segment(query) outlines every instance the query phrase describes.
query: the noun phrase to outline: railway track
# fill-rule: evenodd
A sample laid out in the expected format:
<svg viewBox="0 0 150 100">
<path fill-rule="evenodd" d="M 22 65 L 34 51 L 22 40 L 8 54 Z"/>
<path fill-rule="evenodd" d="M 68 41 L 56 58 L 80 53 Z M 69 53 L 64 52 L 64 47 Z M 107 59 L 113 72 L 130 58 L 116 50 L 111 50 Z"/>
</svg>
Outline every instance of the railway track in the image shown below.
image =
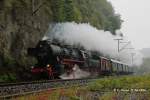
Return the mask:
<svg viewBox="0 0 150 100">
<path fill-rule="evenodd" d="M 88 85 L 86 84 L 96 79 L 71 79 L 69 80 L 47 80 L 41 81 L 27 82 L 11 83 L 4 84 L 0 84 L 0 99 L 3 98 L 9 98 L 14 96 L 18 96 L 23 94 L 34 93 L 46 90 L 57 88 L 65 88 L 73 86 L 77 86 Z"/>
</svg>

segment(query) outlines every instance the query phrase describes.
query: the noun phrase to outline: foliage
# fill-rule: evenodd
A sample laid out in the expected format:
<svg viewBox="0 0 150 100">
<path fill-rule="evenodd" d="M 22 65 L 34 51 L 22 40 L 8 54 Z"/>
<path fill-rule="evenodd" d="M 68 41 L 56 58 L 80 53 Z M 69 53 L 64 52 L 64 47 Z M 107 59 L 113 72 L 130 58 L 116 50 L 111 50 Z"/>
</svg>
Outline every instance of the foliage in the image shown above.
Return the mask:
<svg viewBox="0 0 150 100">
<path fill-rule="evenodd" d="M 73 0 L 65 0 L 65 5 L 64 3 L 65 7 L 65 21 L 74 21 L 74 14 L 75 16 L 74 11 L 74 7 Z"/>
<path fill-rule="evenodd" d="M 11 73 L 7 74 L 0 75 L 0 82 L 12 82 L 16 80 L 16 75 Z"/>
<path fill-rule="evenodd" d="M 52 6 L 51 4 L 51 8 L 53 12 L 53 21 L 57 22 L 61 22 L 64 21 L 65 18 L 64 13 L 64 7 L 65 9 L 64 5 L 65 1 L 63 0 L 51 0 Z"/>
<path fill-rule="evenodd" d="M 10 67 L 10 64 L 12 66 L 16 65 L 14 64 L 16 63 L 14 58 L 9 54 L 8 53 L 7 51 L 5 54 L 4 52 L 4 60 L 3 58 L 4 62 L 4 66 L 6 67 Z"/>
<path fill-rule="evenodd" d="M 116 14 L 115 13 L 111 4 L 112 3 L 110 3 L 106 0 L 76 0 L 74 1 L 75 3 L 75 7 L 79 9 L 82 17 L 82 22 L 88 22 L 94 26 L 100 29 L 104 29 L 105 30 L 110 31 L 114 34 L 115 34 L 115 30 L 120 29 L 122 21 L 120 18 L 120 15 Z"/>
<path fill-rule="evenodd" d="M 117 88 L 118 89 L 133 89 L 131 88 L 135 89 L 133 88 L 139 89 L 137 88 L 142 89 L 148 89 L 149 91 L 150 87 L 150 84 L 149 86 L 150 82 L 150 77 L 149 75 L 145 75 L 143 76 L 130 76 L 116 77 L 106 78 L 98 80 L 97 80 L 89 85 L 88 89 L 93 91 L 97 90 L 102 91 L 100 90 L 105 91 L 109 91 Z"/>
<path fill-rule="evenodd" d="M 120 15 L 116 14 L 115 13 L 112 6 L 108 1 L 104 0 L 70 0 L 51 0 L 52 5 L 53 17 L 55 22 L 76 21 L 74 22 L 84 22 L 89 23 L 94 26 L 100 29 L 103 29 L 107 31 L 111 31 L 114 35 L 115 34 L 115 30 L 120 29 L 122 21 L 120 17 Z"/>
</svg>

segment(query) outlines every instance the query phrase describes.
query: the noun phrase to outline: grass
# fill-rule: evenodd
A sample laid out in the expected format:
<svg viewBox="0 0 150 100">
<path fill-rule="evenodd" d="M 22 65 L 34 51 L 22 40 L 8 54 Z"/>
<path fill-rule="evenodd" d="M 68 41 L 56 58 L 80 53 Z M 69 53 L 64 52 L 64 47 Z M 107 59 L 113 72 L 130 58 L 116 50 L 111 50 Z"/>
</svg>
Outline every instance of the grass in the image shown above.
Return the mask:
<svg viewBox="0 0 150 100">
<path fill-rule="evenodd" d="M 142 89 L 140 88 L 149 90 L 150 88 L 150 75 L 144 75 L 142 76 L 130 76 L 114 77 L 106 78 L 98 80 L 95 80 L 97 81 L 91 83 L 90 85 L 89 83 L 88 89 L 91 90 L 104 90 L 108 91 L 109 90 L 113 90 L 114 88 L 123 89 L 133 89 L 131 88 Z"/>
</svg>

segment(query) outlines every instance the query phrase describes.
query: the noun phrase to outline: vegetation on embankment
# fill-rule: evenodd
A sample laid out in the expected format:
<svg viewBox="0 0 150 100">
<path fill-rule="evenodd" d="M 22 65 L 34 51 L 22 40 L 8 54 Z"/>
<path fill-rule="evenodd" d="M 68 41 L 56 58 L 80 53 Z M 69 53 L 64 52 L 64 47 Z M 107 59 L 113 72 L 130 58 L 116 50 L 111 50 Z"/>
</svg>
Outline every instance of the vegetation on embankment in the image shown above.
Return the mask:
<svg viewBox="0 0 150 100">
<path fill-rule="evenodd" d="M 120 77 L 122 76 L 116 77 L 118 76 L 114 77 L 106 78 L 98 80 L 97 80 L 89 85 L 88 88 L 88 89 L 93 91 L 97 90 L 102 91 L 107 91 L 111 90 L 113 91 L 115 89 L 146 89 L 150 90 L 150 75 L 144 75 L 142 76 L 124 76 Z"/>
<path fill-rule="evenodd" d="M 44 35 L 47 30 L 50 23 L 65 22 L 69 22 L 74 21 L 78 23 L 89 23 L 94 26 L 100 29 L 111 31 L 114 35 L 115 34 L 115 30 L 119 29 L 121 26 L 121 22 L 122 22 L 119 15 L 115 13 L 115 12 L 111 4 L 106 0 L 0 0 L 0 75 L 6 74 L 4 75 L 8 76 L 9 73 L 17 73 L 17 78 L 22 79 L 23 79 L 29 75 L 25 72 L 29 70 L 31 65 L 32 65 L 36 62 L 34 58 L 29 58 L 27 54 L 27 48 L 32 47 L 34 47 L 37 43 Z"/>
<path fill-rule="evenodd" d="M 150 96 L 150 75 L 146 75 L 144 76 L 132 76 L 114 77 L 109 77 L 97 80 L 91 83 L 87 86 L 77 87 L 72 87 L 68 89 L 64 89 L 50 90 L 40 93 L 27 95 L 25 96 L 17 97 L 16 100 L 26 100 L 27 98 L 31 100 L 35 100 L 39 99 L 46 100 L 58 100 L 62 99 L 67 100 L 104 100 L 132 100 L 130 99 L 140 100 L 144 99 L 145 100 L 149 100 Z"/>
<path fill-rule="evenodd" d="M 4 73 L 6 74 L 1 74 L 0 77 L 0 82 L 12 82 L 16 81 L 16 77 L 15 74 L 11 73 Z"/>
</svg>

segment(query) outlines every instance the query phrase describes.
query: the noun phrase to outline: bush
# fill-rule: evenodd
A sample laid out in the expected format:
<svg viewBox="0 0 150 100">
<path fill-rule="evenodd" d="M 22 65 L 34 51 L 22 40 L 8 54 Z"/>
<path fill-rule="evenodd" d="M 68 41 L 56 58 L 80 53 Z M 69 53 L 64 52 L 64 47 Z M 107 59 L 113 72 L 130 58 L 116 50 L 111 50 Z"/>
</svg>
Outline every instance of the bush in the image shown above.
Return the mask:
<svg viewBox="0 0 150 100">
<path fill-rule="evenodd" d="M 11 73 L 10 74 L 6 74 L 0 75 L 0 82 L 11 82 L 16 81 L 16 75 Z"/>
<path fill-rule="evenodd" d="M 88 89 L 94 91 L 92 90 L 97 90 L 102 91 L 100 90 L 105 91 L 112 90 L 116 88 L 119 89 L 133 89 L 131 88 L 135 89 L 133 88 L 138 89 L 136 88 L 145 89 L 150 89 L 150 76 L 148 75 L 144 76 L 146 75 L 142 76 L 125 76 L 117 78 L 117 77 L 106 78 L 98 80 L 95 80 L 97 81 L 91 83 L 90 85 L 89 83 Z"/>
</svg>

